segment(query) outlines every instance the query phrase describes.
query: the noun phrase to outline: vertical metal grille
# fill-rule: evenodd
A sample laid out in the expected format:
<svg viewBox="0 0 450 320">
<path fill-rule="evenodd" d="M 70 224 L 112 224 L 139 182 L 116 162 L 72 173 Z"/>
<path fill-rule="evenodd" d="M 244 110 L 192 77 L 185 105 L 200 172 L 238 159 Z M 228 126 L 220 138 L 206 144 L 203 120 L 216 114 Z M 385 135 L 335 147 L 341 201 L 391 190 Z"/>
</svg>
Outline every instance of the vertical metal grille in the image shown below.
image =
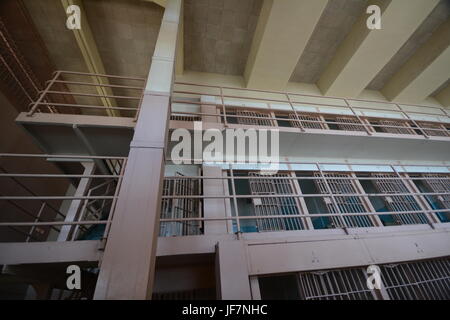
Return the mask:
<svg viewBox="0 0 450 320">
<path fill-rule="evenodd" d="M 291 113 L 289 115 L 290 120 L 291 119 L 295 121 L 291 121 L 293 127 L 301 128 L 301 127 L 305 128 L 314 129 L 326 129 L 325 124 L 321 122 L 322 120 L 320 116 L 315 116 L 298 114 L 298 119 L 296 115 L 297 114 Z M 317 122 L 308 122 L 310 121 L 319 121 Z"/>
<path fill-rule="evenodd" d="M 337 125 L 339 129 L 346 131 L 365 131 L 365 129 L 363 125 L 357 120 L 359 119 L 348 117 L 336 117 Z"/>
<path fill-rule="evenodd" d="M 381 266 L 381 277 L 384 285 L 391 299 L 406 300 L 446 300 L 450 299 L 450 259 L 442 259 L 440 260 L 433 260 Z"/>
<path fill-rule="evenodd" d="M 194 290 L 179 291 L 160 293 L 153 293 L 152 300 L 210 300 L 215 299 L 216 295 L 215 289 L 192 289 Z"/>
<path fill-rule="evenodd" d="M 424 122 L 419 122 L 418 124 L 423 130 L 427 135 L 432 136 L 442 136 L 446 137 L 450 136 L 449 132 L 446 129 L 443 125 L 439 124 Z M 440 129 L 438 130 L 426 130 L 428 129 Z"/>
<path fill-rule="evenodd" d="M 373 179 L 374 185 L 378 192 L 386 194 L 393 193 L 403 193 L 407 194 L 410 192 L 401 180 L 387 179 L 385 178 L 393 178 L 398 177 L 394 174 L 384 173 L 377 173 L 371 175 L 377 179 Z M 390 196 L 382 196 L 387 207 L 391 211 L 418 211 L 422 210 L 421 208 L 412 195 L 394 195 Z M 407 214 L 393 215 L 394 222 L 399 225 L 406 224 L 426 224 L 427 220 L 424 214 L 420 213 Z"/>
<path fill-rule="evenodd" d="M 324 201 L 329 212 L 330 213 L 358 213 L 367 212 L 360 198 L 356 196 L 336 196 L 335 198 L 338 209 L 330 197 L 324 197 Z M 332 179 L 335 178 L 348 178 L 352 175 L 344 173 L 323 173 L 324 176 L 327 180 L 328 185 L 333 194 L 350 194 L 359 193 L 352 180 L 346 180 Z M 369 227 L 374 226 L 368 216 L 362 216 L 356 215 L 354 216 L 345 216 L 344 219 L 348 227 Z M 328 194 L 329 191 L 325 182 L 323 179 L 314 179 L 315 183 L 321 194 Z M 338 218 L 332 217 L 333 224 L 337 226 L 341 224 Z M 321 177 L 320 173 L 314 173 L 314 177 Z"/>
<path fill-rule="evenodd" d="M 408 123 L 404 121 L 386 120 L 380 120 L 379 119 L 378 124 L 383 126 L 379 127 L 383 132 L 397 134 L 415 134 L 414 130 L 410 127 Z M 386 126 L 393 126 L 400 127 L 402 128 L 383 127 Z"/>
<path fill-rule="evenodd" d="M 277 197 L 263 198 L 252 198 L 256 216 L 284 215 L 296 215 L 300 214 L 295 198 L 291 197 L 275 198 Z M 279 179 L 261 178 L 261 175 L 254 173 L 249 173 L 249 176 L 256 178 L 254 179 L 249 179 L 250 190 L 252 195 L 269 195 L 294 194 L 294 189 L 291 180 L 283 179 Z M 259 231 L 303 230 L 304 228 L 301 218 L 277 218 L 257 219 L 257 225 Z M 288 177 L 288 174 L 279 174 L 272 177 Z"/>
<path fill-rule="evenodd" d="M 164 219 L 187 218 L 192 218 L 201 217 L 201 211 L 200 200 L 198 199 L 182 198 L 184 199 L 163 199 L 161 209 L 161 218 Z M 163 183 L 163 196 L 179 196 L 200 195 L 200 181 L 197 179 L 177 178 L 179 179 L 166 179 Z M 175 221 L 173 222 L 161 222 L 160 227 L 160 236 L 179 236 L 196 235 L 201 234 L 201 221 Z M 181 176 L 181 174 L 176 174 Z"/>
<path fill-rule="evenodd" d="M 177 121 L 191 121 L 189 122 L 197 121 L 201 121 L 201 117 L 192 115 L 171 115 L 170 118 L 170 120 Z"/>
<path fill-rule="evenodd" d="M 237 116 L 242 116 L 246 118 L 237 117 L 237 120 L 238 124 L 251 125 L 269 126 L 273 126 L 272 117 L 271 119 L 270 115 L 265 113 L 252 111 L 244 110 L 237 110 L 236 113 Z"/>
<path fill-rule="evenodd" d="M 300 295 L 302 299 L 309 300 L 373 300 L 374 297 L 371 291 L 367 288 L 365 272 L 363 268 L 356 268 L 354 269 L 348 269 L 324 271 L 315 272 L 299 273 L 299 279 Z"/>
<path fill-rule="evenodd" d="M 426 178 L 432 178 L 434 179 L 424 180 L 424 181 L 429 187 L 433 192 L 440 193 L 449 193 L 450 191 L 450 180 L 448 180 L 450 177 L 449 175 L 437 174 L 423 174 L 422 176 Z M 437 198 L 444 208 L 449 209 L 450 209 L 450 195 L 438 195 Z"/>
</svg>

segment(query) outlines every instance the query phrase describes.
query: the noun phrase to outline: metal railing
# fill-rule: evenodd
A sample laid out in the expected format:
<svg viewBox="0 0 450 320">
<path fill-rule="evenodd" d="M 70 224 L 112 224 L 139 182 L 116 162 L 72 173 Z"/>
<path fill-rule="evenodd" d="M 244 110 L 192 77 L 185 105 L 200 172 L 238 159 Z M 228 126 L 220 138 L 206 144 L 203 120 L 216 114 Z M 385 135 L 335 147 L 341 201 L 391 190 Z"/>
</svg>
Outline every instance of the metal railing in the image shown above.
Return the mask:
<svg viewBox="0 0 450 320">
<path fill-rule="evenodd" d="M 45 89 L 41 91 L 38 99 L 30 104 L 30 109 L 27 115 L 31 116 L 36 112 L 48 112 L 49 107 L 63 114 L 82 114 L 112 116 L 136 117 L 142 99 L 145 80 L 144 78 L 100 74 L 66 71 L 55 71 L 53 78 L 46 83 Z M 52 102 L 47 102 L 48 98 L 62 97 L 71 95 L 76 103 Z M 71 90 L 65 91 L 55 89 L 56 85 L 63 85 Z"/>
<path fill-rule="evenodd" d="M 172 120 L 179 120 L 175 117 L 184 117 L 183 121 L 195 121 L 200 118 L 207 122 L 218 122 L 227 126 L 235 124 L 242 125 L 277 127 L 289 127 L 296 128 L 302 132 L 314 129 L 326 130 L 359 131 L 370 135 L 378 133 L 420 135 L 425 137 L 434 136 L 450 137 L 450 120 L 449 111 L 439 107 L 412 105 L 404 105 L 396 103 L 368 100 L 318 96 L 296 93 L 214 86 L 180 82 L 175 82 L 172 98 Z M 378 116 L 371 116 L 366 113 L 379 113 L 386 113 Z M 419 108 L 430 112 L 409 110 L 407 109 Z M 206 111 L 202 110 L 203 106 L 214 107 Z M 213 98 L 202 102 L 202 96 Z M 180 107 L 177 111 L 176 105 L 184 105 L 184 110 Z M 310 111 L 300 110 L 304 108 L 315 109 Z M 188 109 L 198 109 L 193 111 Z"/>
<path fill-rule="evenodd" d="M 25 154 L 0 154 L 1 167 L 0 178 L 1 189 L 5 189 L 11 192 L 10 194 L 0 194 L 0 201 L 3 213 L 0 219 L 0 229 L 7 228 L 20 235 L 19 238 L 27 242 L 56 240 L 61 241 L 73 241 L 83 239 L 106 239 L 110 228 L 126 164 L 127 158 L 123 157 L 111 157 L 59 155 Z M 90 174 L 19 173 L 9 172 L 5 168 L 10 167 L 12 160 L 30 158 L 37 160 L 66 161 L 77 163 L 93 161 L 109 163 L 110 172 L 106 174 L 98 170 Z M 37 191 L 52 185 L 52 180 L 62 180 L 66 182 L 65 186 L 73 185 L 76 190 L 72 196 L 63 189 L 64 195 L 44 195 Z M 80 192 L 79 187 L 82 180 L 88 186 Z M 61 232 L 64 228 L 67 236 L 60 240 Z M 11 242 L 9 238 L 5 236 L 2 241 Z M 39 185 L 39 189 L 29 187 L 30 184 L 35 186 Z M 18 237 L 13 237 L 14 241 L 18 241 Z M 71 210 L 73 215 L 69 217 Z M 66 206 L 62 205 L 66 201 Z"/>
<path fill-rule="evenodd" d="M 276 127 L 291 127 L 303 132 L 313 130 L 337 130 L 347 132 L 357 132 L 369 135 L 377 134 L 422 136 L 426 138 L 431 136 L 450 137 L 450 112 L 443 108 L 431 106 L 408 105 L 370 100 L 318 96 L 287 92 L 281 92 L 175 82 L 171 98 L 172 104 L 171 121 L 194 121 L 217 122 L 225 126 L 234 125 L 242 125 Z M 45 89 L 39 92 L 39 97 L 30 104 L 29 117 L 38 112 L 47 112 L 67 114 L 78 114 L 131 117 L 137 120 L 143 96 L 145 78 L 66 71 L 56 71 L 53 78 L 46 83 Z M 73 104 L 60 101 L 63 97 L 71 97 Z M 214 101 L 202 101 L 202 96 L 212 98 Z M 214 109 L 202 110 L 203 106 L 213 107 Z M 184 110 L 176 107 L 184 104 Z M 381 115 L 368 115 L 375 112 Z"/>
<path fill-rule="evenodd" d="M 163 213 L 160 220 L 162 224 L 172 222 L 191 225 L 197 223 L 198 228 L 203 228 L 208 222 L 219 221 L 232 224 L 234 232 L 253 232 L 334 229 L 364 228 L 421 224 L 433 225 L 437 223 L 450 223 L 450 209 L 448 200 L 450 196 L 450 174 L 408 173 L 399 171 L 398 166 L 387 165 L 389 172 L 375 172 L 359 171 L 338 172 L 321 169 L 322 165 L 315 162 L 318 169 L 314 171 L 294 170 L 279 171 L 277 175 L 261 175 L 254 170 L 223 169 L 223 176 L 182 176 L 183 181 L 201 181 L 204 190 L 208 189 L 208 180 L 223 181 L 223 191 L 216 194 L 174 194 L 164 193 L 162 199 L 164 208 L 173 208 L 178 202 L 178 214 Z M 193 214 L 187 208 L 179 208 L 181 200 L 196 201 L 196 206 L 204 208 Z M 208 204 L 215 200 L 214 210 L 222 210 L 223 217 L 208 217 L 209 209 Z M 168 175 L 165 180 L 176 184 L 180 177 Z M 176 236 L 193 235 L 179 232 Z M 190 212 L 188 216 L 182 212 Z"/>
<path fill-rule="evenodd" d="M 367 267 L 344 268 L 329 270 L 308 271 L 285 275 L 260 276 L 258 280 L 262 299 L 279 296 L 282 292 L 274 292 L 269 283 L 283 281 L 289 281 L 291 285 L 289 293 L 290 299 L 309 300 L 372 300 L 376 299 L 405 300 L 450 300 L 450 258 L 438 259 L 404 262 L 393 264 L 383 264 L 379 266 L 381 280 L 378 288 L 369 289 L 367 285 L 367 280 L 370 274 L 367 273 Z M 270 285 L 265 286 L 266 282 Z"/>
</svg>

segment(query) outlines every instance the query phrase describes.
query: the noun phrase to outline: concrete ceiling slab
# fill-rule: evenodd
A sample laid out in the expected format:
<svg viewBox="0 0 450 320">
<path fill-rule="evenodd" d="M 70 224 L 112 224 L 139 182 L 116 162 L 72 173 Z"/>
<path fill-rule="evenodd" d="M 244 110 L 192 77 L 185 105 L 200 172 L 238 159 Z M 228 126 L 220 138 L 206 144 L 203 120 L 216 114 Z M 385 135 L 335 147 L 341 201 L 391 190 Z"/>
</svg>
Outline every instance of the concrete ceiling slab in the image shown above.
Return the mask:
<svg viewBox="0 0 450 320">
<path fill-rule="evenodd" d="M 243 74 L 262 4 L 262 0 L 185 0 L 184 5 L 184 64 L 185 70 L 236 75 Z"/>
<path fill-rule="evenodd" d="M 300 58 L 292 75 L 290 81 L 294 82 L 315 83 L 318 81 L 321 75 L 328 65 L 336 52 L 340 44 L 345 38 L 356 21 L 366 8 L 367 0 L 330 0 L 327 5 L 303 53 Z"/>
<path fill-rule="evenodd" d="M 433 33 L 441 25 L 450 17 L 450 0 L 441 0 L 440 2 L 425 20 L 411 36 L 407 41 L 370 83 L 367 87 L 367 89 L 374 90 L 381 90 L 392 77 L 413 55 L 418 49 L 428 41 Z"/>
<path fill-rule="evenodd" d="M 88 20 L 107 73 L 115 75 L 128 75 L 138 77 L 146 77 L 149 69 L 163 15 L 164 9 L 155 3 L 136 0 L 84 0 L 84 5 Z"/>
</svg>

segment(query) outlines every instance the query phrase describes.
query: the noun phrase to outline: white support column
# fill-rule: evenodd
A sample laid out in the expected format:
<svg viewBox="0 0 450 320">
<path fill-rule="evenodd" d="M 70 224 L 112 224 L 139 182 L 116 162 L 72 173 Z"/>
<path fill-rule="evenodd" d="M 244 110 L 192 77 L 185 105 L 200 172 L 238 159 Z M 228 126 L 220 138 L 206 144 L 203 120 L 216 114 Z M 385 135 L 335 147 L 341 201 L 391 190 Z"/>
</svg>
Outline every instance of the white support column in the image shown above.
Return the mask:
<svg viewBox="0 0 450 320">
<path fill-rule="evenodd" d="M 252 298 L 250 286 L 250 282 L 248 268 L 246 246 L 242 241 L 220 241 L 216 247 L 216 274 L 220 296 L 217 298 L 224 300 L 251 300 Z"/>
<path fill-rule="evenodd" d="M 71 203 L 64 220 L 66 222 L 72 222 L 78 219 L 80 213 L 80 209 L 83 204 L 83 200 L 74 199 Z M 89 188 L 91 183 L 92 178 L 81 178 L 74 195 L 75 197 L 84 196 Z M 57 241 L 68 241 L 72 234 L 72 232 L 75 227 L 74 225 L 66 225 L 61 227 L 61 230 L 58 236 Z M 94 162 L 83 162 L 84 170 L 83 175 L 90 175 L 94 174 L 95 166 Z M 90 200 L 84 200 L 85 202 Z"/>
<path fill-rule="evenodd" d="M 119 194 L 110 232 L 107 241 L 94 297 L 96 299 L 151 299 L 153 290 L 157 243 L 159 231 L 159 220 L 165 160 L 164 156 L 167 137 L 170 112 L 170 98 L 173 82 L 176 48 L 182 4 L 182 0 L 167 0 L 165 12 L 159 33 L 139 115 L 135 129 L 135 133 L 130 148 L 127 165 Z"/>
<path fill-rule="evenodd" d="M 224 199 L 204 199 L 204 218 L 226 218 L 226 208 Z M 205 179 L 203 183 L 204 196 L 224 196 L 224 185 L 222 179 Z M 205 235 L 218 234 L 224 234 L 228 233 L 226 220 L 219 221 L 205 221 L 204 230 Z M 203 177 L 222 177 L 222 169 L 219 167 L 203 166 Z"/>
</svg>

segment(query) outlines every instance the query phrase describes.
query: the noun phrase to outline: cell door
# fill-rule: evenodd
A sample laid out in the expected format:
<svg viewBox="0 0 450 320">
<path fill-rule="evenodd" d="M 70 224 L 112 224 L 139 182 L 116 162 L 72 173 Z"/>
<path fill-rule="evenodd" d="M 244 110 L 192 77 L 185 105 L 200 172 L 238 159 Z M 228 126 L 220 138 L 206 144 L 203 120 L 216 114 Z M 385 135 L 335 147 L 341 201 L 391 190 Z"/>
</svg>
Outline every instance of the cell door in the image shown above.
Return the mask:
<svg viewBox="0 0 450 320">
<path fill-rule="evenodd" d="M 264 178 L 267 177 L 256 173 L 249 173 L 249 177 L 254 177 L 254 179 L 249 179 L 249 183 L 251 194 L 255 196 L 262 195 L 286 195 L 295 193 L 292 180 L 286 179 L 274 179 L 272 178 L 290 177 L 290 174 L 279 174 L 270 176 L 271 178 Z M 300 215 L 300 210 L 297 201 L 294 197 L 254 197 L 252 199 L 255 215 L 260 216 L 285 215 Z M 298 216 L 291 218 L 274 218 L 256 219 L 257 225 L 259 231 L 271 231 L 294 230 L 304 230 L 304 224 Z"/>
<path fill-rule="evenodd" d="M 199 199 L 185 198 L 174 198 L 170 199 L 163 199 L 161 209 L 161 219 L 196 218 L 201 217 L 201 208 Z M 165 179 L 163 186 L 163 196 L 188 196 L 199 195 L 201 194 L 200 189 L 201 185 L 199 179 L 194 179 L 182 178 L 183 174 L 177 173 L 177 179 Z M 201 234 L 201 221 L 175 221 L 173 222 L 162 222 L 160 225 L 160 236 L 179 236 L 196 235 Z"/>
<path fill-rule="evenodd" d="M 323 175 L 326 179 L 328 187 L 323 179 L 315 179 L 314 181 L 321 194 L 326 194 L 330 193 L 335 194 L 334 198 L 336 202 L 336 205 L 331 197 L 324 197 L 324 201 L 329 213 L 359 213 L 368 212 L 360 197 L 356 196 L 342 196 L 338 194 L 359 194 L 359 193 L 353 181 L 345 178 L 351 178 L 351 174 L 347 173 L 323 173 Z M 370 227 L 374 226 L 371 220 L 368 216 L 358 215 L 353 216 L 344 216 L 343 218 L 347 227 Z M 342 222 L 339 217 L 332 217 L 333 224 L 338 227 L 342 227 Z M 315 173 L 314 177 L 321 177 L 321 173 Z"/>
<path fill-rule="evenodd" d="M 408 195 L 409 191 L 402 181 L 398 179 L 391 179 L 397 177 L 397 174 L 383 173 L 375 173 L 371 175 L 376 178 L 373 181 L 375 187 L 379 193 L 386 194 L 391 194 L 406 193 L 403 195 L 381 196 L 389 211 L 395 212 L 396 211 L 419 211 L 423 209 L 420 206 L 416 201 L 412 195 Z M 392 215 L 393 222 L 398 225 L 411 224 L 425 224 L 429 222 L 423 213 L 408 213 L 406 214 L 400 214 Z"/>
</svg>

